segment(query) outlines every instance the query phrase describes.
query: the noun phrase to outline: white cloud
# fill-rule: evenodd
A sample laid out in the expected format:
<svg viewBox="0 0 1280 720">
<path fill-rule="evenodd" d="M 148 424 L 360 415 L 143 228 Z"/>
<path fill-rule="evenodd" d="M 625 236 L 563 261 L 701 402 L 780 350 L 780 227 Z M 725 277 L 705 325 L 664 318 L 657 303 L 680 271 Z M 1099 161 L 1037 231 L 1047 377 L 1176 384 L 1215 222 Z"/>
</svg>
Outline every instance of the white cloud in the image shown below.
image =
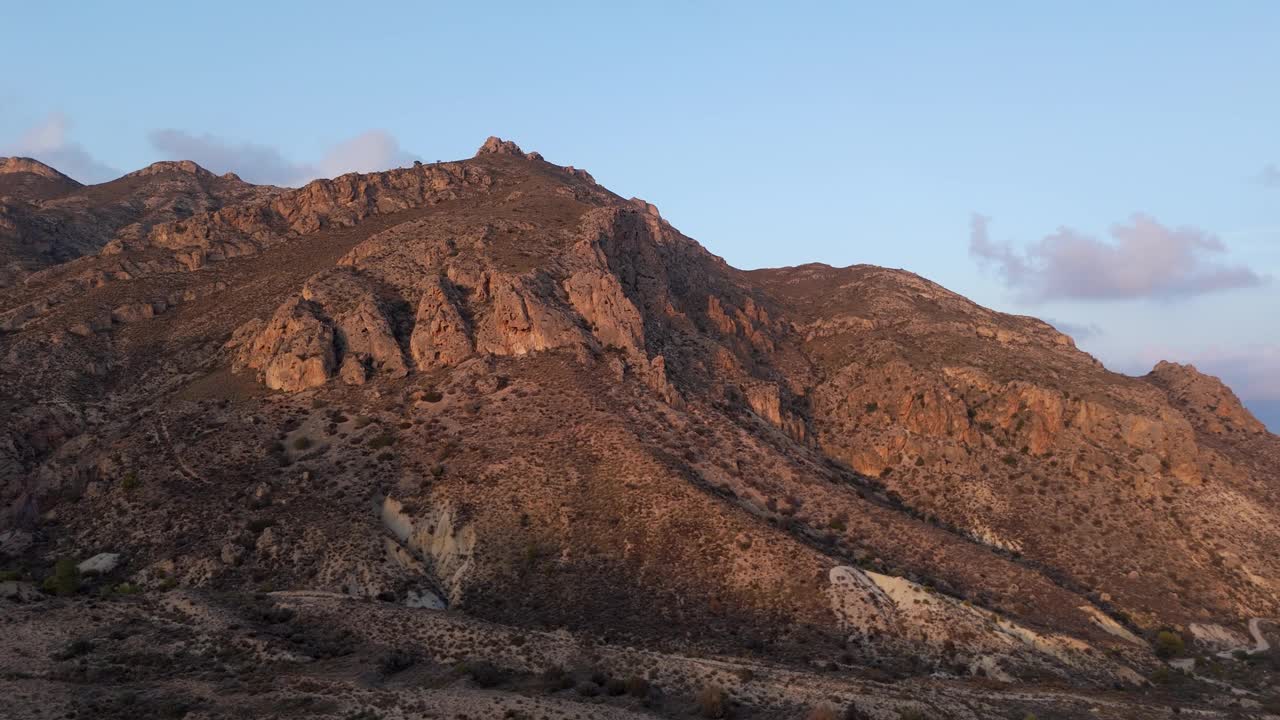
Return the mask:
<svg viewBox="0 0 1280 720">
<path fill-rule="evenodd" d="M 44 163 L 75 179 L 85 183 L 98 183 L 117 177 L 121 174 L 115 169 L 98 161 L 80 144 L 69 139 L 70 121 L 64 113 L 54 112 L 26 131 L 15 144 L 4 149 L 4 154 L 31 157 Z"/>
<path fill-rule="evenodd" d="M 990 238 L 988 217 L 972 216 L 969 253 L 981 263 L 994 268 L 1005 284 L 1027 302 L 1071 299 L 1102 300 L 1145 298 L 1176 298 L 1265 284 L 1271 279 L 1241 265 L 1227 265 L 1215 259 L 1228 251 L 1219 238 L 1195 227 L 1169 228 L 1148 215 L 1136 214 L 1126 223 L 1117 223 L 1109 230 L 1113 241 L 1107 242 L 1065 227 L 1020 251 Z"/>
<path fill-rule="evenodd" d="M 418 158 L 402 149 L 394 136 L 384 130 L 371 130 L 332 146 L 315 162 L 294 162 L 285 157 L 277 148 L 254 143 L 229 141 L 211 134 L 194 134 L 174 129 L 158 129 L 147 134 L 151 144 L 168 159 L 184 159 L 191 160 L 217 173 L 234 172 L 251 182 L 296 186 L 320 177 L 333 177 L 350 172 L 372 172 L 410 164 Z"/>
<path fill-rule="evenodd" d="M 216 173 L 235 172 L 245 179 L 254 182 L 272 184 L 285 184 L 296 181 L 305 171 L 300 165 L 290 162 L 276 148 L 252 143 L 231 143 L 211 134 L 197 135 L 174 129 L 157 129 L 148 133 L 148 139 L 153 147 L 167 159 L 190 160 Z"/>
<path fill-rule="evenodd" d="M 328 150 L 314 168 L 317 177 L 332 177 L 349 172 L 365 172 L 378 171 L 411 164 L 418 158 L 402 149 L 396 139 L 384 130 L 372 130 L 340 143 Z"/>
</svg>

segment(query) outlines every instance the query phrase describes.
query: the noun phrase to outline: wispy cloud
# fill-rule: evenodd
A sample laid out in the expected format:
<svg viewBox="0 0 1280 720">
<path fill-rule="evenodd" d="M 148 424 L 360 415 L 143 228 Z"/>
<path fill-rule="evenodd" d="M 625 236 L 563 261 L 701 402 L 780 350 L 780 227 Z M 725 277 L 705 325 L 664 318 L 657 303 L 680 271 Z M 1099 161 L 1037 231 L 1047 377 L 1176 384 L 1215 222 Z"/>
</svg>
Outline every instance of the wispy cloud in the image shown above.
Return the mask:
<svg viewBox="0 0 1280 720">
<path fill-rule="evenodd" d="M 287 184 L 295 181 L 305 172 L 303 167 L 286 159 L 279 150 L 269 146 L 246 142 L 240 143 L 229 142 L 211 134 L 193 134 L 174 129 L 157 129 L 148 133 L 149 143 L 167 159 L 179 159 L 190 160 L 216 173 L 235 172 L 245 179 L 255 182 L 271 184 Z"/>
<path fill-rule="evenodd" d="M 53 112 L 26 131 L 15 144 L 7 147 L 0 154 L 26 156 L 36 159 L 79 181 L 87 183 L 97 183 L 117 177 L 120 173 L 115 169 L 97 160 L 79 143 L 70 139 L 71 122 L 62 112 Z"/>
<path fill-rule="evenodd" d="M 1171 228 L 1144 214 L 1135 214 L 1128 222 L 1112 225 L 1110 242 L 1064 227 L 1022 250 L 990 239 L 989 218 L 975 214 L 971 221 L 969 250 L 972 257 L 997 272 L 1004 284 L 1030 303 L 1057 300 L 1107 300 L 1149 298 L 1171 299 L 1265 284 L 1271 279 L 1242 265 L 1225 264 L 1217 259 L 1228 251 L 1219 237 L 1193 227 Z"/>
<path fill-rule="evenodd" d="M 1280 188 L 1280 166 L 1275 163 L 1268 163 L 1261 171 L 1256 178 L 1258 182 L 1267 187 Z"/>
<path fill-rule="evenodd" d="M 1047 318 L 1041 318 L 1061 332 L 1066 334 L 1078 341 L 1090 339 L 1098 337 L 1104 334 L 1103 329 L 1098 325 L 1094 323 L 1078 323 Z"/>
<path fill-rule="evenodd" d="M 217 173 L 234 172 L 250 182 L 297 186 L 319 177 L 332 177 L 349 172 L 368 172 L 411 164 L 417 157 L 401 148 L 396 138 L 384 130 L 371 130 L 333 145 L 315 162 L 296 162 L 289 159 L 277 148 L 256 143 L 231 141 L 208 133 L 196 134 L 170 128 L 151 131 L 147 136 L 153 147 L 168 159 L 189 159 Z"/>
</svg>

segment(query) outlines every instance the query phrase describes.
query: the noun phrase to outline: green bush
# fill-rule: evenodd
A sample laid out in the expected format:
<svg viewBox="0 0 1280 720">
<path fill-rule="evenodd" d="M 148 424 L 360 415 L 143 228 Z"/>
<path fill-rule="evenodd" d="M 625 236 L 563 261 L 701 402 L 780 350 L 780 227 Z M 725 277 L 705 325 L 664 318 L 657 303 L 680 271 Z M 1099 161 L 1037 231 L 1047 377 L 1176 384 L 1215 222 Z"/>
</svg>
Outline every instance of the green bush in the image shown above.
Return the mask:
<svg viewBox="0 0 1280 720">
<path fill-rule="evenodd" d="M 305 450 L 311 447 L 312 443 L 311 439 L 305 436 L 300 436 L 293 441 L 293 447 L 297 450 Z"/>
<path fill-rule="evenodd" d="M 131 492 L 137 489 L 141 484 L 141 482 L 136 471 L 130 471 L 123 477 L 120 484 L 122 489 L 127 492 Z"/>
<path fill-rule="evenodd" d="M 1185 649 L 1185 645 L 1182 638 L 1178 633 L 1168 630 L 1158 632 L 1155 643 L 1155 649 L 1158 656 L 1165 658 L 1174 657 L 1183 653 Z"/>
<path fill-rule="evenodd" d="M 5 570 L 0 572 L 0 582 L 21 580 L 22 572 L 18 570 Z"/>
<path fill-rule="evenodd" d="M 76 562 L 71 558 L 60 558 L 55 565 L 54 573 L 45 579 L 43 587 L 47 591 L 62 596 L 70 596 L 76 594 L 80 588 L 80 577 Z"/>
</svg>

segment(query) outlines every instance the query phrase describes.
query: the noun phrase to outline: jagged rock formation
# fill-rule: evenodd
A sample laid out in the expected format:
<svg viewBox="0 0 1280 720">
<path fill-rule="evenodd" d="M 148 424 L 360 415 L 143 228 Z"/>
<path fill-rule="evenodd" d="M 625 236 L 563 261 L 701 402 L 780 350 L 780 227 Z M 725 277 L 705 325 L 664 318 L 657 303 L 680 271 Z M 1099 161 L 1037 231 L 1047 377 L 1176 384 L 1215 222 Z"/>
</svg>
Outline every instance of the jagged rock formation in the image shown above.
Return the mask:
<svg viewBox="0 0 1280 720">
<path fill-rule="evenodd" d="M 166 207 L 83 246 L 89 254 L 25 277 L 21 286 L 0 289 L 1 529 L 24 534 L 19 553 L 37 563 L 78 550 L 123 553 L 130 583 L 240 589 L 262 584 L 436 605 L 523 628 L 559 627 L 728 653 L 764 646 L 779 663 L 826 654 L 908 675 L 941 672 L 1097 686 L 1136 683 L 1158 663 L 1148 643 L 1163 628 L 1235 626 L 1280 612 L 1279 445 L 1224 386 L 1190 368 L 1163 363 L 1144 379 L 1114 375 L 1043 321 L 991 312 L 910 273 L 865 266 L 738 271 L 678 232 L 646 201 L 616 197 L 585 174 L 491 137 L 473 159 L 316 181 L 298 189 L 255 188 L 184 163 L 161 164 L 122 179 L 135 193 L 163 179 Z M 62 212 L 76 192 L 86 217 L 102 211 L 95 185 L 54 200 L 22 201 L 33 218 Z M 205 194 L 197 212 L 179 177 L 232 195 Z"/>
</svg>

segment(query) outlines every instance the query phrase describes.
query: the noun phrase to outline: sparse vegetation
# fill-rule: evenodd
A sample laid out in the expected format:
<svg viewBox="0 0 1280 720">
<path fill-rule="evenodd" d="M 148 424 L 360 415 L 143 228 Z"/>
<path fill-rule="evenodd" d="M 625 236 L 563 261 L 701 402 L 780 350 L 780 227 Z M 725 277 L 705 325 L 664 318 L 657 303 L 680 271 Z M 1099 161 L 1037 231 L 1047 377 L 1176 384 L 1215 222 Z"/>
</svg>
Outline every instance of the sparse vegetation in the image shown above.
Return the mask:
<svg viewBox="0 0 1280 720">
<path fill-rule="evenodd" d="M 140 487 L 141 482 L 136 471 L 130 471 L 122 477 L 120 484 L 121 489 L 127 492 L 132 492 Z"/>
<path fill-rule="evenodd" d="M 51 655 L 51 658 L 58 661 L 64 661 L 74 659 L 88 654 L 95 649 L 95 644 L 87 638 L 78 638 Z"/>
<path fill-rule="evenodd" d="M 373 437 L 365 444 L 371 449 L 380 449 L 389 447 L 395 444 L 395 438 L 392 434 L 384 432 Z"/>
<path fill-rule="evenodd" d="M 542 681 L 549 692 L 555 692 L 569 689 L 573 687 L 574 683 L 572 677 L 562 668 L 558 666 L 553 666 L 546 669 L 541 675 Z"/>
<path fill-rule="evenodd" d="M 806 716 L 806 720 L 844 720 L 843 716 L 835 706 L 829 703 L 823 703 L 810 710 Z"/>
<path fill-rule="evenodd" d="M 649 682 L 644 678 L 638 675 L 630 675 L 625 682 L 625 689 L 628 694 L 634 697 L 641 698 L 648 696 L 650 688 Z"/>
<path fill-rule="evenodd" d="M 43 584 L 45 591 L 61 596 L 70 596 L 76 594 L 80 588 L 80 575 L 75 560 L 71 558 L 61 558 L 56 562 L 53 574 L 46 578 Z"/>
<path fill-rule="evenodd" d="M 417 659 L 413 654 L 405 650 L 399 649 L 394 649 L 379 661 L 378 668 L 380 673 L 385 676 L 390 676 L 407 670 L 415 664 Z"/>
<path fill-rule="evenodd" d="M 701 718 L 727 718 L 729 710 L 729 699 L 727 694 L 722 688 L 712 685 L 701 688 L 696 697 L 696 705 Z"/>
<path fill-rule="evenodd" d="M 1155 642 L 1155 649 L 1158 656 L 1165 658 L 1175 657 L 1181 655 L 1185 649 L 1185 644 L 1182 637 L 1177 633 L 1170 630 L 1162 630 L 1157 634 Z"/>
<path fill-rule="evenodd" d="M 508 673 L 489 662 L 481 660 L 464 662 L 457 667 L 460 673 L 468 676 L 478 686 L 484 688 L 492 688 L 502 683 L 506 680 Z"/>
<path fill-rule="evenodd" d="M 312 442 L 310 438 L 306 436 L 300 436 L 294 440 L 293 444 L 294 450 L 303 451 L 308 449 L 312 446 Z"/>
<path fill-rule="evenodd" d="M 600 686 L 593 681 L 587 680 L 578 684 L 575 689 L 578 694 L 584 697 L 594 697 L 600 694 Z"/>
</svg>

